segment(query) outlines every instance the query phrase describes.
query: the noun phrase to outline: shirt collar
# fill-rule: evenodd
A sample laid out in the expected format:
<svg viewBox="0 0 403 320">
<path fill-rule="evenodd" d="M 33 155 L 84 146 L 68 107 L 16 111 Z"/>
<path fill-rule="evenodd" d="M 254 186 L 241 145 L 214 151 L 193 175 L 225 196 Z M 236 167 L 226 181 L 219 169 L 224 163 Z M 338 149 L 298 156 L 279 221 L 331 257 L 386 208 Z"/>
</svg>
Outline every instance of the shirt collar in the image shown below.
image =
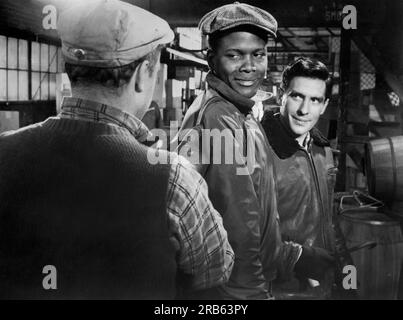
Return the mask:
<svg viewBox="0 0 403 320">
<path fill-rule="evenodd" d="M 306 138 L 304 142 L 305 147 L 301 146 L 290 133 L 288 128 L 284 125 L 280 118 L 281 118 L 280 113 L 274 114 L 270 112 L 265 112 L 264 116 L 262 120 L 262 125 L 270 143 L 276 154 L 282 159 L 288 158 L 294 154 L 302 148 L 310 152 L 312 148 L 312 145 L 316 145 L 322 147 L 330 146 L 329 142 L 321 133 L 316 127 L 312 128 Z"/>
<path fill-rule="evenodd" d="M 61 112 L 58 117 L 62 118 L 102 123 L 110 125 L 116 125 L 127 130 L 140 142 L 144 142 L 150 139 L 152 135 L 150 131 L 143 122 L 133 115 L 111 106 L 93 101 L 70 97 L 64 97 L 62 103 Z"/>
<path fill-rule="evenodd" d="M 255 103 L 252 99 L 247 98 L 241 95 L 234 90 L 230 87 L 224 82 L 216 76 L 213 73 L 209 72 L 206 78 L 208 84 L 212 88 L 218 92 L 222 96 L 227 100 L 237 107 L 238 110 L 245 115 L 250 113 Z"/>
<path fill-rule="evenodd" d="M 310 132 L 307 132 L 307 133 L 302 143 L 302 144 L 297 141 L 299 143 L 300 147 L 301 147 L 306 150 L 308 150 L 309 145 L 310 147 L 311 139 Z"/>
</svg>

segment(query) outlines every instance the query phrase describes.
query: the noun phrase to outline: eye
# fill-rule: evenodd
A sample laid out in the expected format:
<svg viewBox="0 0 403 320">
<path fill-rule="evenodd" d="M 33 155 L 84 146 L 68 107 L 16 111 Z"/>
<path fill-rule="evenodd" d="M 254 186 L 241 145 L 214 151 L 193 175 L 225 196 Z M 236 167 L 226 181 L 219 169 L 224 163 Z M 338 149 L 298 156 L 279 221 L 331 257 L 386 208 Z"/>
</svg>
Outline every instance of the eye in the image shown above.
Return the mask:
<svg viewBox="0 0 403 320">
<path fill-rule="evenodd" d="M 266 55 L 266 53 L 264 52 L 258 52 L 254 54 L 254 56 L 260 59 L 265 57 Z"/>
<path fill-rule="evenodd" d="M 240 55 L 235 53 L 228 53 L 226 56 L 230 59 L 235 60 L 239 59 L 240 57 Z"/>
<path fill-rule="evenodd" d="M 316 104 L 318 104 L 322 102 L 322 99 L 313 97 L 312 99 L 311 97 L 311 101 Z"/>
<path fill-rule="evenodd" d="M 303 96 L 301 94 L 295 93 L 291 93 L 290 96 L 292 99 L 300 101 L 301 100 L 303 100 Z"/>
</svg>

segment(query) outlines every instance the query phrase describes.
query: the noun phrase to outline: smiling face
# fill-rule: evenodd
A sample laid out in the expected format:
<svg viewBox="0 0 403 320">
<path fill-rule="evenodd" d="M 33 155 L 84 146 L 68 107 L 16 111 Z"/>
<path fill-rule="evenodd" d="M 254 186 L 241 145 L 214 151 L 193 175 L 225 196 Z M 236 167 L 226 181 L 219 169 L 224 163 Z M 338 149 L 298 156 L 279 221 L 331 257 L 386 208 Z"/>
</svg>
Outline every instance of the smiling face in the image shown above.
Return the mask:
<svg viewBox="0 0 403 320">
<path fill-rule="evenodd" d="M 297 76 L 292 79 L 282 98 L 282 103 L 281 110 L 282 118 L 286 125 L 295 135 L 297 140 L 301 143 L 305 139 L 306 135 L 315 125 L 318 121 L 320 116 L 324 113 L 329 101 L 326 97 L 326 82 L 322 80 L 315 78 L 301 77 Z"/>
<path fill-rule="evenodd" d="M 243 96 L 250 98 L 255 95 L 265 76 L 267 65 L 266 43 L 263 39 L 252 33 L 244 31 L 236 31 L 223 36 L 219 41 L 214 51 L 210 52 L 208 58 L 210 67 L 218 77 L 234 90 Z"/>
</svg>

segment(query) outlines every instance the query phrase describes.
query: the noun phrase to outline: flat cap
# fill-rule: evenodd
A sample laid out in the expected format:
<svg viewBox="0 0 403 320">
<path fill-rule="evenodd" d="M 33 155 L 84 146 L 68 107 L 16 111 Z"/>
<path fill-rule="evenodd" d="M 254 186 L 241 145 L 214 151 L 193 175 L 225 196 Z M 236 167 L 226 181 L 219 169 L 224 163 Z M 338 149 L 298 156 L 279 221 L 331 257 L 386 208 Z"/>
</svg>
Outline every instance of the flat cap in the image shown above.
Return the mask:
<svg viewBox="0 0 403 320">
<path fill-rule="evenodd" d="M 221 31 L 242 25 L 252 25 L 264 30 L 275 37 L 276 35 L 278 24 L 274 17 L 266 11 L 254 6 L 243 3 L 235 2 L 235 3 L 222 6 L 211 11 L 203 16 L 199 24 L 199 28 L 205 36 L 217 31 Z"/>
<path fill-rule="evenodd" d="M 86 0 L 79 4 L 65 10 L 59 14 L 57 29 L 62 42 L 62 51 L 65 61 L 73 64 L 108 68 L 126 65 L 143 57 L 154 50 L 158 45 L 170 43 L 174 38 L 174 34 L 166 21 L 155 15 L 143 9 L 125 2 L 114 0 Z"/>
</svg>

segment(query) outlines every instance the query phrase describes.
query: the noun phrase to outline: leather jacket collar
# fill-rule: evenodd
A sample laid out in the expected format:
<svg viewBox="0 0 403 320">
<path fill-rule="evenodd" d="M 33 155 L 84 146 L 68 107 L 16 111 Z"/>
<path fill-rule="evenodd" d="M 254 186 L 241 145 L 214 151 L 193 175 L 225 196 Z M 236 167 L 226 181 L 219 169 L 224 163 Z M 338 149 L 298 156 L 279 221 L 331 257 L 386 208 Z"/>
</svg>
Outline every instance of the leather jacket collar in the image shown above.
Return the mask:
<svg viewBox="0 0 403 320">
<path fill-rule="evenodd" d="M 285 159 L 290 157 L 296 153 L 301 147 L 288 131 L 280 119 L 280 113 L 274 114 L 270 112 L 266 112 L 261 122 L 265 132 L 272 147 L 280 159 Z M 308 151 L 310 151 L 312 147 L 312 144 L 314 144 L 321 147 L 330 146 L 329 142 L 322 134 L 318 129 L 314 127 L 310 132 L 310 136 L 311 138 L 308 144 Z"/>
<path fill-rule="evenodd" d="M 211 72 L 209 72 L 206 78 L 207 82 L 211 88 L 218 92 L 221 96 L 236 106 L 239 111 L 245 115 L 250 113 L 254 105 L 254 101 L 239 94 Z"/>
</svg>

